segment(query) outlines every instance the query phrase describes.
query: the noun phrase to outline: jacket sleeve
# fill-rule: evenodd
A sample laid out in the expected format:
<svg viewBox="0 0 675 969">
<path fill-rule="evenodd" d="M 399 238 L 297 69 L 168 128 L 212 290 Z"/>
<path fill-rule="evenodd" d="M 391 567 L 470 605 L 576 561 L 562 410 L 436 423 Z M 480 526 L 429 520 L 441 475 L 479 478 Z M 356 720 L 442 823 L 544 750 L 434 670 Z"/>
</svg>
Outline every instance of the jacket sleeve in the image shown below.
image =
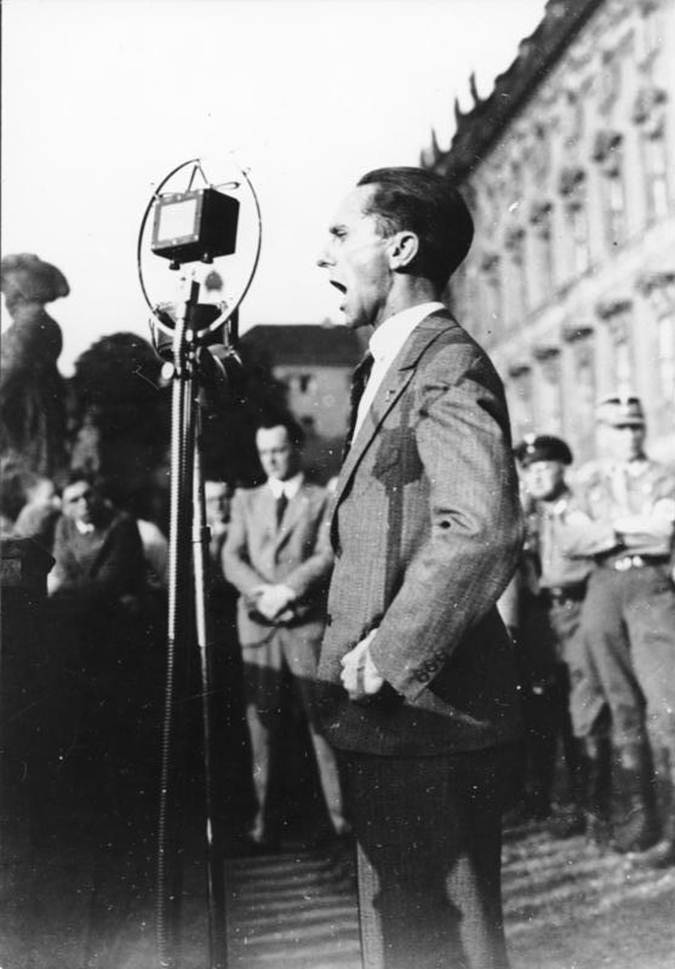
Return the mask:
<svg viewBox="0 0 675 969">
<path fill-rule="evenodd" d="M 227 537 L 222 550 L 222 563 L 224 576 L 244 596 L 251 595 L 256 587 L 268 583 L 253 567 L 250 562 L 248 547 L 248 529 L 246 509 L 246 495 L 239 490 L 234 496 L 231 508 L 230 521 Z"/>
<path fill-rule="evenodd" d="M 298 567 L 293 570 L 284 578 L 283 583 L 294 591 L 298 600 L 303 598 L 314 591 L 319 587 L 327 585 L 333 565 L 333 554 L 330 541 L 330 500 L 328 494 L 324 494 L 321 504 L 315 544 L 311 554 Z"/>
<path fill-rule="evenodd" d="M 606 554 L 620 547 L 621 543 L 615 531 L 612 521 L 595 521 L 585 512 L 578 510 L 568 516 L 565 526 L 561 531 L 561 547 L 565 555 L 570 558 L 591 558 L 597 555 Z"/>
<path fill-rule="evenodd" d="M 429 534 L 408 566 L 399 591 L 387 609 L 371 645 L 371 655 L 382 676 L 398 691 L 413 701 L 426 687 L 429 677 L 424 670 L 441 669 L 468 631 L 493 607 L 512 576 L 522 542 L 522 522 L 506 407 L 497 376 L 480 352 L 471 345 L 449 345 L 435 355 L 425 368 L 423 360 L 416 377 L 414 430 L 416 446 L 429 484 Z"/>
</svg>

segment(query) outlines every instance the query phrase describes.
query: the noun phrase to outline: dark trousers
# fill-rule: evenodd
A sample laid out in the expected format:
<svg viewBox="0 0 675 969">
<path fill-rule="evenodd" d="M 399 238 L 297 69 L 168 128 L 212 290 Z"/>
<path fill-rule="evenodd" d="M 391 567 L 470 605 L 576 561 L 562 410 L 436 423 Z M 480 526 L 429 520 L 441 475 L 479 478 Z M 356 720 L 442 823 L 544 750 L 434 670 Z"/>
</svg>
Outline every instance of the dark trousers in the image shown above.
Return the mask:
<svg viewBox="0 0 675 969">
<path fill-rule="evenodd" d="M 654 749 L 664 748 L 675 749 L 675 591 L 666 566 L 654 565 L 620 572 L 600 566 L 591 576 L 583 612 L 581 646 L 572 671 L 572 714 L 576 735 L 587 736 L 608 707 L 611 718 L 614 740 L 617 746 L 645 742 L 647 729 Z"/>
<path fill-rule="evenodd" d="M 345 795 L 358 844 L 358 887 L 363 967 L 369 969 L 505 969 L 508 965 L 504 941 L 501 900 L 501 818 L 519 762 L 518 752 L 511 747 L 453 755 L 413 758 L 383 757 L 339 751 Z"/>
<path fill-rule="evenodd" d="M 567 793 L 573 801 L 579 798 L 581 758 L 578 741 L 574 737 L 570 712 L 570 685 L 569 664 L 576 652 L 582 606 L 582 601 L 547 602 L 544 597 L 527 596 L 523 601 L 520 650 L 523 669 L 527 754 L 527 783 L 531 808 L 536 815 L 547 816 L 554 786 L 558 746 L 560 742 L 568 777 Z"/>
<path fill-rule="evenodd" d="M 281 808 L 278 797 L 283 775 L 282 711 L 284 700 L 284 666 L 290 674 L 290 680 L 305 713 L 319 778 L 330 822 L 335 833 L 342 833 L 345 827 L 342 794 L 334 751 L 320 731 L 315 714 L 315 658 L 319 645 L 316 636 L 297 627 L 290 630 L 281 627 L 274 630 L 266 645 L 242 648 L 245 699 L 253 765 L 253 783 L 258 807 L 250 832 L 255 841 L 275 841 L 280 834 Z"/>
</svg>

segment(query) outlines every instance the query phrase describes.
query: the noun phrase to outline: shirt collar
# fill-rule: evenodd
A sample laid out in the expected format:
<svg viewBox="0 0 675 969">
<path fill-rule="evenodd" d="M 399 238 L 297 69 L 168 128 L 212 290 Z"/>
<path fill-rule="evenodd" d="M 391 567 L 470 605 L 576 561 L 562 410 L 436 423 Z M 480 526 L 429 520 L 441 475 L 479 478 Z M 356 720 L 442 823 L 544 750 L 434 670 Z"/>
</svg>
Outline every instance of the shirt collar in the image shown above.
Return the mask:
<svg viewBox="0 0 675 969">
<path fill-rule="evenodd" d="M 289 501 L 297 494 L 303 482 L 304 478 L 303 472 L 300 472 L 291 478 L 281 482 L 279 479 L 269 478 L 267 482 L 275 498 L 278 499 L 284 494 Z"/>
<path fill-rule="evenodd" d="M 375 361 L 388 360 L 393 360 L 417 325 L 428 316 L 440 310 L 447 310 L 443 303 L 436 301 L 432 301 L 407 308 L 389 317 L 374 331 L 369 341 L 369 348 Z"/>
</svg>

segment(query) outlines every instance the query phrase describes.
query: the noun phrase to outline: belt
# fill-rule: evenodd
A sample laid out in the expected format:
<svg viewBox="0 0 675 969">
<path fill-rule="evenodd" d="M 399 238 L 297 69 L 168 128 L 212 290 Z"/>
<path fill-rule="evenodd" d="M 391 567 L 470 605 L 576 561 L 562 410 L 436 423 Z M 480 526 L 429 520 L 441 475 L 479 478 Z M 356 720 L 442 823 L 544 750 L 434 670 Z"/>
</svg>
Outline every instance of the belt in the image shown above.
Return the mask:
<svg viewBox="0 0 675 969">
<path fill-rule="evenodd" d="M 619 557 L 610 557 L 598 560 L 598 564 L 602 567 L 612 569 L 620 572 L 624 572 L 634 568 L 640 568 L 667 564 L 670 560 L 669 555 L 624 555 Z"/>
<path fill-rule="evenodd" d="M 566 586 L 545 588 L 540 591 L 540 598 L 548 605 L 560 605 L 569 602 L 577 602 L 583 600 L 586 590 L 586 582 Z"/>
</svg>

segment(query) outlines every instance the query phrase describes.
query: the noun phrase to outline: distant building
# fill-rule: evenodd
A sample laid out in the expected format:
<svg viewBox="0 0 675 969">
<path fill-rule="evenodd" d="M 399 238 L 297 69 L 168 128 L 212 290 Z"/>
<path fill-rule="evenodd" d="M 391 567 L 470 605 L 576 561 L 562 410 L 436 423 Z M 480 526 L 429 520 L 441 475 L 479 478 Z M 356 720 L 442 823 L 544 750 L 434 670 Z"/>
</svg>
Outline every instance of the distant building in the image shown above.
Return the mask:
<svg viewBox="0 0 675 969">
<path fill-rule="evenodd" d="M 453 281 L 450 298 L 461 322 L 488 348 L 506 383 L 516 437 L 528 431 L 563 433 L 582 462 L 598 452 L 593 410 L 597 398 L 613 392 L 638 393 L 646 404 L 652 455 L 675 460 L 675 6 L 675 0 L 548 0 L 544 18 L 532 35 L 521 42 L 516 60 L 496 80 L 490 96 L 480 99 L 473 83 L 474 107 L 464 114 L 455 103 L 457 129 L 448 152 L 440 150 L 435 139 L 422 156 L 422 165 L 453 176 L 466 196 L 476 219 L 476 239 L 470 256 Z"/>
<path fill-rule="evenodd" d="M 352 372 L 363 352 L 363 345 L 353 329 L 327 324 L 315 325 L 258 325 L 246 332 L 241 341 L 269 362 L 274 377 L 287 385 L 289 407 L 307 432 L 305 453 L 306 461 L 319 479 L 326 481 L 338 472 L 349 412 L 349 391 Z"/>
</svg>

